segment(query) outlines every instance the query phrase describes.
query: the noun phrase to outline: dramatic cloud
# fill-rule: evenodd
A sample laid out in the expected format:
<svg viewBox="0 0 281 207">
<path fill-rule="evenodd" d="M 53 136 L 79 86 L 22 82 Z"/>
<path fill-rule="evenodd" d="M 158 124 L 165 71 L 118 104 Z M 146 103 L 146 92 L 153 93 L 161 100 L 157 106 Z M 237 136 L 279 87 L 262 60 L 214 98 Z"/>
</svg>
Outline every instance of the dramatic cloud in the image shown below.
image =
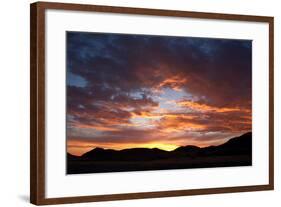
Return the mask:
<svg viewBox="0 0 281 207">
<path fill-rule="evenodd" d="M 252 43 L 248 40 L 235 40 L 199 38 L 113 34 L 68 32 L 67 37 L 67 122 L 68 150 L 76 154 L 80 154 L 96 146 L 119 149 L 131 147 L 157 147 L 165 149 L 172 149 L 182 145 L 194 144 L 200 146 L 219 144 L 232 137 L 251 130 L 251 67 Z"/>
</svg>

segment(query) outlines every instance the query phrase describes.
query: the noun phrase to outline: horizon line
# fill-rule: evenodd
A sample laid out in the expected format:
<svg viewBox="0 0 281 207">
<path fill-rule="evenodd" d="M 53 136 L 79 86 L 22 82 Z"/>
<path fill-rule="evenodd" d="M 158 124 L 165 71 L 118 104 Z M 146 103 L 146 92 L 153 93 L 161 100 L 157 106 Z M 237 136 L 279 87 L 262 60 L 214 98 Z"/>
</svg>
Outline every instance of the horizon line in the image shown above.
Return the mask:
<svg viewBox="0 0 281 207">
<path fill-rule="evenodd" d="M 156 147 L 151 148 L 145 147 L 126 148 L 122 149 L 102 148 L 104 147 L 94 147 L 90 150 L 80 155 L 76 155 L 72 154 L 71 153 L 67 151 L 66 155 L 67 154 L 71 154 L 70 155 L 78 157 L 82 157 L 85 154 L 95 149 L 99 149 L 98 148 L 105 150 L 110 150 L 119 151 L 131 149 L 156 149 L 167 152 L 171 152 L 176 150 L 177 149 L 181 147 L 197 147 L 201 149 L 207 148 L 209 147 L 213 147 L 211 146 L 216 147 L 222 145 L 228 142 L 229 140 L 237 138 L 249 133 L 252 133 L 252 131 L 251 131 L 244 133 L 238 136 L 230 138 L 226 141 L 218 145 L 211 145 L 203 147 L 198 146 L 194 145 L 189 145 L 179 146 L 174 149 L 169 151 L 169 150 L 160 149 Z"/>
</svg>

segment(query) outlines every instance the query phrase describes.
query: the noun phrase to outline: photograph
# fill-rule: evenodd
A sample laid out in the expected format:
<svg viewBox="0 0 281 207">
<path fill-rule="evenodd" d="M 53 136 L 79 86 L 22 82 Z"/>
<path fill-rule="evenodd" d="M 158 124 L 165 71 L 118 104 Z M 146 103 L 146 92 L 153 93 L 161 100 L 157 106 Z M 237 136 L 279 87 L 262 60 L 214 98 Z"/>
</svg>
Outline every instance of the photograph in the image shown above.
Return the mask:
<svg viewBox="0 0 281 207">
<path fill-rule="evenodd" d="M 72 31 L 66 31 L 66 161 L 66 174 L 72 174 L 160 170 L 243 166 L 252 166 L 252 40 L 242 39 L 227 39 L 196 37 L 133 34 L 99 33 Z"/>
<path fill-rule="evenodd" d="M 49 205 L 169 197 L 274 190 L 274 16 L 264 16 L 257 12 L 249 13 L 240 12 L 218 13 L 217 9 L 205 11 L 201 5 L 195 10 L 191 10 L 172 8 L 168 10 L 155 7 L 135 7 L 54 2 L 35 2 L 30 5 L 30 98 L 29 102 L 30 106 L 30 203 L 37 205 Z"/>
</svg>

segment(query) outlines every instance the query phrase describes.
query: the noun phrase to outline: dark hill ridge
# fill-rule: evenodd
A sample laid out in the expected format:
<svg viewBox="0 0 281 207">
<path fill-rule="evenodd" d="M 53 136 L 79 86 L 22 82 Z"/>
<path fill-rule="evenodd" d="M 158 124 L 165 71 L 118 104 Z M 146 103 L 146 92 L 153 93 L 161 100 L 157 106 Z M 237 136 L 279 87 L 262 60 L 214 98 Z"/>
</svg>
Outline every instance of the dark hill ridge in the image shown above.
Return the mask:
<svg viewBox="0 0 281 207">
<path fill-rule="evenodd" d="M 86 160 L 105 161 L 116 161 L 120 160 L 133 161 L 145 161 L 159 159 L 168 158 L 169 156 L 169 152 L 155 148 L 151 149 L 145 148 L 138 148 L 124 149 L 119 151 L 110 149 L 109 149 L 96 148 L 84 154 L 79 158 Z"/>
<path fill-rule="evenodd" d="M 252 133 L 250 132 L 237 137 L 233 138 L 229 140 L 225 143 L 218 146 L 211 146 L 203 148 L 191 145 L 179 147 L 172 151 L 167 151 L 156 148 L 151 149 L 147 148 L 135 148 L 119 150 L 107 149 L 99 148 L 95 148 L 79 157 L 72 155 L 68 153 L 67 159 L 70 161 L 80 160 L 89 161 L 149 161 L 158 160 L 191 157 L 189 158 L 194 158 L 208 156 L 208 157 L 215 156 L 243 155 L 252 155 Z"/>
<path fill-rule="evenodd" d="M 136 148 L 119 150 L 96 148 L 80 156 L 75 156 L 68 153 L 67 160 L 67 174 L 95 173 L 116 172 L 141 171 L 150 170 L 186 169 L 195 168 L 225 167 L 242 166 L 248 166 L 252 165 L 252 133 L 247 133 L 241 136 L 233 138 L 218 146 L 211 146 L 203 148 L 195 146 L 181 146 L 171 152 L 155 148 L 151 149 L 145 148 Z"/>
<path fill-rule="evenodd" d="M 73 155 L 69 153 L 67 153 L 67 159 L 72 160 L 77 160 L 81 158 L 78 156 Z"/>
</svg>

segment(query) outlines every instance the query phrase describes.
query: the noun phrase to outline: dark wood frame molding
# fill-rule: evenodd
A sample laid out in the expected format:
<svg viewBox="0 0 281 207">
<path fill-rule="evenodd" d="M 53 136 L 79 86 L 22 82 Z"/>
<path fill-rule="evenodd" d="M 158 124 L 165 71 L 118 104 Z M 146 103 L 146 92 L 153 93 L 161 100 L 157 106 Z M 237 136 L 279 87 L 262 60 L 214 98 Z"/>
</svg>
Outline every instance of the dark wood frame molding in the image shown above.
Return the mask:
<svg viewBox="0 0 281 207">
<path fill-rule="evenodd" d="M 274 59 L 273 55 L 274 49 L 273 43 L 274 35 L 274 17 L 227 14 L 180 11 L 121 7 L 102 6 L 79 4 L 37 2 L 30 5 L 30 97 L 30 165 L 30 199 L 31 203 L 38 205 L 87 202 L 132 199 L 136 199 L 160 197 L 182 196 L 204 194 L 230 193 L 237 192 L 253 191 L 270 190 L 274 189 L 274 113 L 273 65 Z M 56 198 L 46 198 L 45 195 L 45 11 L 48 9 L 82 11 L 89 11 L 114 13 L 133 14 L 161 16 L 170 16 L 209 19 L 232 20 L 239 21 L 262 22 L 269 24 L 269 183 L 266 185 L 242 186 L 236 187 L 212 188 L 207 189 L 185 190 L 137 193 L 100 195 Z"/>
</svg>

